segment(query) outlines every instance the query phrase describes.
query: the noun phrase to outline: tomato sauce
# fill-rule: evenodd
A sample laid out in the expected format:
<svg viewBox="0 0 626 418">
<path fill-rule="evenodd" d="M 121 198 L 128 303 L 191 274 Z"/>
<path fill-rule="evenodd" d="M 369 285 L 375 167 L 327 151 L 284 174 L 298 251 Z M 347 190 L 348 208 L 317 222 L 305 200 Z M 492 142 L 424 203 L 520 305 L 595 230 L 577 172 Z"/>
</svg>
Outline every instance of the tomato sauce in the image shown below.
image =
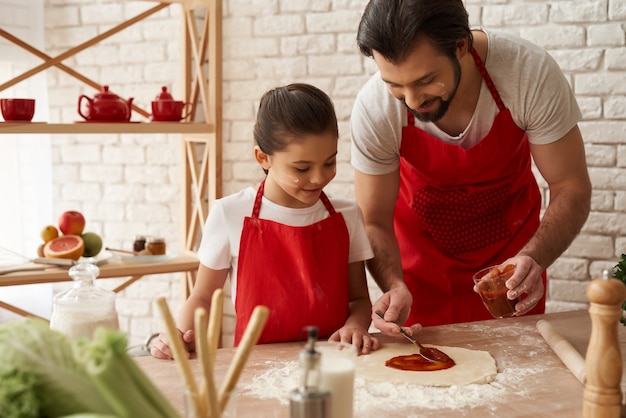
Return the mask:
<svg viewBox="0 0 626 418">
<path fill-rule="evenodd" d="M 419 354 L 404 355 L 393 357 L 385 362 L 385 366 L 406 371 L 431 371 L 442 370 L 450 368 L 456 364 L 454 360 L 438 349 L 429 347 L 425 349 L 428 350 L 428 356 L 441 361 L 431 361 L 426 359 Z"/>
</svg>

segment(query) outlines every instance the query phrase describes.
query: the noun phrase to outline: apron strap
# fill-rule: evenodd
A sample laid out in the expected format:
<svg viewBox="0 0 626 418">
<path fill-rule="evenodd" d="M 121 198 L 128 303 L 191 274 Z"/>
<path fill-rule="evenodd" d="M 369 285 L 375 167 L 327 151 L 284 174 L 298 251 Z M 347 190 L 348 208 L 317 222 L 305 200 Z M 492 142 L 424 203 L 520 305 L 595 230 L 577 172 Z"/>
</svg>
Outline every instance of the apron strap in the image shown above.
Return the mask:
<svg viewBox="0 0 626 418">
<path fill-rule="evenodd" d="M 265 179 L 263 179 L 258 188 L 255 200 L 251 217 L 253 218 L 257 218 L 259 217 L 260 209 L 261 204 L 264 190 Z"/>
<path fill-rule="evenodd" d="M 486 84 L 500 111 L 505 110 L 506 108 L 497 90 L 480 57 L 476 50 L 472 46 L 471 53 L 478 68 Z"/>
<path fill-rule="evenodd" d="M 328 198 L 323 191 L 322 191 L 320 195 L 320 199 L 321 199 L 324 205 L 328 211 L 330 215 L 334 215 L 336 212 L 333 206 Z"/>
</svg>

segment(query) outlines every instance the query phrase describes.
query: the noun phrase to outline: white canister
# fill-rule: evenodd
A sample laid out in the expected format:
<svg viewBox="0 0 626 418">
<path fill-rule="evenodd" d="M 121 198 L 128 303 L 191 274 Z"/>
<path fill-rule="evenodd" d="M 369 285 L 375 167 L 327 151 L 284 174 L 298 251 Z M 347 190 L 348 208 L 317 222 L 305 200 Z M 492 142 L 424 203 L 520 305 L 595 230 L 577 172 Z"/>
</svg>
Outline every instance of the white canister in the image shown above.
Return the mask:
<svg viewBox="0 0 626 418">
<path fill-rule="evenodd" d="M 95 286 L 95 280 L 99 273 L 99 269 L 96 265 L 89 263 L 80 263 L 69 269 L 69 275 L 74 281 L 73 287 L 65 292 L 60 293 L 53 298 L 53 306 L 50 324 L 50 328 L 61 332 L 70 337 L 92 337 L 94 331 L 97 327 L 102 326 L 114 329 L 119 329 L 119 322 L 115 304 L 116 293 Z"/>
</svg>

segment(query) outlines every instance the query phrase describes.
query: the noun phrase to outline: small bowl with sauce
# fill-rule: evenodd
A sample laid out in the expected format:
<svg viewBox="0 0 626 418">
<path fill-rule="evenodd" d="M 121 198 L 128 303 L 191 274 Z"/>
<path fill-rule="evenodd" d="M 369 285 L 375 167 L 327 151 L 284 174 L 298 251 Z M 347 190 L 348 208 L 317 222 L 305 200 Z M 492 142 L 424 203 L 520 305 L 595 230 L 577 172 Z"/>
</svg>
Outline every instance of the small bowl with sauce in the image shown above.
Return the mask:
<svg viewBox="0 0 626 418">
<path fill-rule="evenodd" d="M 512 276 L 515 270 L 515 266 L 511 264 L 487 267 L 474 274 L 473 278 L 475 286 L 482 299 L 484 305 L 495 318 L 504 318 L 516 315 L 515 306 L 519 301 L 519 297 L 514 299 L 508 299 L 507 295 L 508 289 L 505 284 L 508 279 Z"/>
</svg>

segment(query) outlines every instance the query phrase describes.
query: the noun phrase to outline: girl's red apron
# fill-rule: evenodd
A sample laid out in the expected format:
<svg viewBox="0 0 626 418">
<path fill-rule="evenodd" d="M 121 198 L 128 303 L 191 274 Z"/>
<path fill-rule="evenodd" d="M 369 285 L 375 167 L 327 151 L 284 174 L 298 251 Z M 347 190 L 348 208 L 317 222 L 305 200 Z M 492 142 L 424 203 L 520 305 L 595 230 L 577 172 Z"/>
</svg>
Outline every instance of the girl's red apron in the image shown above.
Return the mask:
<svg viewBox="0 0 626 418">
<path fill-rule="evenodd" d="M 335 211 L 331 203 L 323 192 L 320 197 L 330 215 L 321 221 L 307 226 L 291 226 L 259 218 L 264 186 L 263 181 L 258 189 L 251 217 L 245 217 L 240 244 L 237 279 L 235 345 L 239 342 L 255 306 L 262 305 L 269 307 L 270 314 L 258 343 L 266 343 L 299 340 L 306 336 L 302 328 L 312 325 L 319 327 L 319 338 L 325 338 L 344 325 L 349 309 L 348 273 L 349 233 L 342 214 Z"/>
<path fill-rule="evenodd" d="M 400 172 L 401 182 L 394 218 L 395 229 L 400 248 L 405 281 L 414 299 L 407 325 L 419 322 L 425 326 L 488 319 L 493 319 L 473 289 L 472 274 L 481 268 L 500 263 L 513 256 L 527 243 L 538 227 L 541 198 L 536 181 L 531 170 L 531 154 L 525 132 L 514 123 L 476 51 L 472 50 L 472 54 L 492 95 L 498 106 L 499 112 L 487 136 L 469 149 L 443 142 L 414 126 L 413 116 L 409 111 L 409 121 L 402 133 Z M 545 306 L 545 295 L 531 313 L 543 313 Z"/>
</svg>

